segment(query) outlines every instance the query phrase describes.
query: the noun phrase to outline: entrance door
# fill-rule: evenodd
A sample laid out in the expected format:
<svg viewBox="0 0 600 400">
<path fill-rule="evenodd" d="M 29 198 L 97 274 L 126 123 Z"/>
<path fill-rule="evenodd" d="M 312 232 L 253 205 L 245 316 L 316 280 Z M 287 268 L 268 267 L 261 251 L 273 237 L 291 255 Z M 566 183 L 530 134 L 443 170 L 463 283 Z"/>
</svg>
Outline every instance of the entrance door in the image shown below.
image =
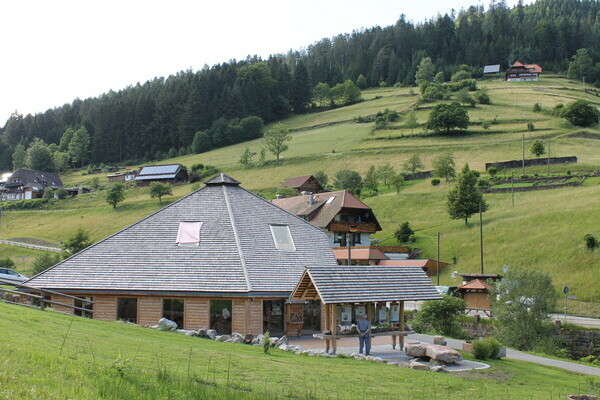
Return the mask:
<svg viewBox="0 0 600 400">
<path fill-rule="evenodd" d="M 279 336 L 283 334 L 284 330 L 284 300 L 263 300 L 263 332 L 269 331 L 272 336 Z"/>
<path fill-rule="evenodd" d="M 312 300 L 307 302 L 304 306 L 304 329 L 315 332 L 321 331 L 321 302 L 319 301 Z"/>
</svg>

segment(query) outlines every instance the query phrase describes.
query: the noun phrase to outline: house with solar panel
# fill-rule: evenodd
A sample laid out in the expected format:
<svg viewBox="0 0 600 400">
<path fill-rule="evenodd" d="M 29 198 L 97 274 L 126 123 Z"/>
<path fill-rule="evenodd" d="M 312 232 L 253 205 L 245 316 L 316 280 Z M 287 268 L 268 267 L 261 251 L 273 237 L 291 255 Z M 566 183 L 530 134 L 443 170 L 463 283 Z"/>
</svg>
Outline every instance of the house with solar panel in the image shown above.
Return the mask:
<svg viewBox="0 0 600 400">
<path fill-rule="evenodd" d="M 269 330 L 275 336 L 295 326 L 310 332 L 321 331 L 326 317 L 329 325 L 338 314 L 325 313 L 324 302 L 308 291 L 296 293 L 297 301 L 291 301 L 290 296 L 299 283 L 307 268 L 313 271 L 345 268 L 337 263 L 325 232 L 307 221 L 242 188 L 239 182 L 223 173 L 206 182 L 204 187 L 70 257 L 27 281 L 25 285 L 62 293 L 52 295 L 52 301 L 81 307 L 81 301 L 65 295 L 76 296 L 93 305 L 93 319 L 112 321 L 122 320 L 144 325 L 154 325 L 164 316 L 186 329 L 212 328 L 223 334 L 234 332 L 256 334 Z M 403 274 L 377 266 L 376 275 L 364 273 L 365 282 L 390 276 L 393 281 L 386 287 L 393 291 L 380 299 L 380 308 L 390 301 L 421 300 L 440 297 L 421 268 L 405 267 Z M 341 281 L 333 284 L 344 287 L 344 275 L 340 275 Z M 350 304 L 351 309 L 360 310 L 360 304 Z"/>
<path fill-rule="evenodd" d="M 147 186 L 154 182 L 160 182 L 172 184 L 187 183 L 188 179 L 188 175 L 187 168 L 180 164 L 174 164 L 170 165 L 156 165 L 143 167 L 135 178 L 136 186 Z"/>
</svg>

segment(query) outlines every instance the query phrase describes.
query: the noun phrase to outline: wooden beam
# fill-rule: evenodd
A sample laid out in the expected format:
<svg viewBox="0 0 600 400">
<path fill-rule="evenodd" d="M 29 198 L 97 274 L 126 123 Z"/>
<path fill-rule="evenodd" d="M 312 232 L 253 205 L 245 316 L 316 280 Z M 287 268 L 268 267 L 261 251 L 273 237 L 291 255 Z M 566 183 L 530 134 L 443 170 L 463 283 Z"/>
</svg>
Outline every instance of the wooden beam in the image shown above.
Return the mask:
<svg viewBox="0 0 600 400">
<path fill-rule="evenodd" d="M 331 333 L 331 326 L 330 309 L 329 305 L 325 304 L 325 325 L 324 330 L 329 330 Z M 325 339 L 325 344 L 326 352 L 328 353 L 330 349 L 330 345 L 331 341 L 330 339 Z"/>
<path fill-rule="evenodd" d="M 336 304 L 330 304 L 331 324 L 332 342 L 332 346 L 333 354 L 336 354 L 337 348 L 337 337 L 336 339 L 337 331 L 337 321 Z"/>
<path fill-rule="evenodd" d="M 400 331 L 404 331 L 405 329 L 405 322 L 404 324 L 405 319 L 404 306 L 404 301 L 400 301 L 399 304 L 399 325 Z M 399 342 L 400 349 L 404 349 L 404 336 L 401 336 L 398 338 Z"/>
</svg>

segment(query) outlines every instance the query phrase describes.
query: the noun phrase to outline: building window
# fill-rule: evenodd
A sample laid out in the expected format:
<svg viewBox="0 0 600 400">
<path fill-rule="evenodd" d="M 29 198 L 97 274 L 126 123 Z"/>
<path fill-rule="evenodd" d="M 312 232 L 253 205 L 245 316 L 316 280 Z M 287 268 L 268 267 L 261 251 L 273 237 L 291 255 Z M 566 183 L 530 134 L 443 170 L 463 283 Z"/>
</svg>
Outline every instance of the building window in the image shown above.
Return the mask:
<svg viewBox="0 0 600 400">
<path fill-rule="evenodd" d="M 346 247 L 347 245 L 346 237 L 347 233 L 345 232 L 334 232 L 334 243 L 338 243 L 340 247 Z M 356 246 L 356 245 L 361 243 L 361 235 L 360 231 L 355 233 L 350 233 L 350 237 L 351 241 L 350 245 L 352 246 Z"/>
<path fill-rule="evenodd" d="M 290 231 L 289 226 L 285 225 L 270 225 L 271 230 L 275 245 L 278 250 L 282 250 L 295 251 L 296 249 Z"/>
<path fill-rule="evenodd" d="M 78 316 L 81 316 L 89 318 L 93 318 L 93 304 L 93 297 L 85 297 L 81 299 L 75 299 L 74 302 L 74 306 L 77 307 L 83 308 L 92 311 L 87 311 L 76 309 L 74 309 L 74 314 Z"/>
<path fill-rule="evenodd" d="M 232 334 L 232 300 L 210 300 L 210 328 L 216 330 L 218 334 Z"/>
<path fill-rule="evenodd" d="M 202 222 L 196 221 L 182 221 L 179 225 L 178 233 L 176 243 L 181 247 L 191 247 L 199 245 L 200 237 L 200 231 L 202 226 Z"/>
<path fill-rule="evenodd" d="M 181 330 L 184 326 L 184 301 L 177 299 L 163 299 L 163 317 L 175 322 Z"/>
<path fill-rule="evenodd" d="M 137 298 L 117 298 L 117 320 L 120 320 L 128 322 L 137 323 Z"/>
</svg>

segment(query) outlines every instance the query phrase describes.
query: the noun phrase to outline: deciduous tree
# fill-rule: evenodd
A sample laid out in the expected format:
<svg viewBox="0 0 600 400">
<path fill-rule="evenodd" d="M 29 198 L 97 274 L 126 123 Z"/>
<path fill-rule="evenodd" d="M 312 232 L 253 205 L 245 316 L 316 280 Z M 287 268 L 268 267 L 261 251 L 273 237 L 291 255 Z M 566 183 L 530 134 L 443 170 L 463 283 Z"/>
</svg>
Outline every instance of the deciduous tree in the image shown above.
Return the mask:
<svg viewBox="0 0 600 400">
<path fill-rule="evenodd" d="M 277 123 L 270 129 L 264 134 L 265 145 L 267 148 L 276 158 L 278 161 L 280 158 L 280 154 L 285 151 L 290 147 L 285 143 L 293 139 L 289 132 L 290 132 L 289 128 L 285 125 L 281 123 Z"/>
<path fill-rule="evenodd" d="M 530 148 L 530 152 L 538 158 L 547 153 L 546 152 L 546 151 L 544 143 L 542 140 L 536 140 L 531 144 Z"/>
<path fill-rule="evenodd" d="M 454 159 L 453 154 L 449 152 L 445 152 L 436 157 L 432 160 L 433 172 L 435 176 L 441 177 L 448 181 L 456 176 L 455 163 Z"/>
<path fill-rule="evenodd" d="M 115 208 L 120 202 L 124 201 L 125 197 L 124 190 L 124 186 L 121 182 L 117 182 L 111 186 L 107 192 L 106 199 L 107 203 L 111 205 Z"/>
<path fill-rule="evenodd" d="M 484 199 L 482 194 L 477 187 L 478 176 L 469 167 L 466 163 L 464 167 L 458 176 L 456 184 L 451 189 L 448 194 L 446 207 L 451 219 L 464 219 L 466 225 L 471 216 L 479 211 L 480 203 L 482 212 L 487 211 L 488 207 L 487 203 Z"/>
<path fill-rule="evenodd" d="M 356 171 L 344 169 L 336 172 L 333 185 L 343 190 L 347 190 L 356 195 L 360 195 L 363 186 L 363 182 L 360 174 Z"/>
<path fill-rule="evenodd" d="M 81 127 L 74 132 L 71 140 L 68 146 L 68 150 L 71 157 L 74 162 L 79 162 L 81 167 L 83 167 L 84 163 L 88 158 L 90 142 L 90 138 L 89 134 L 85 128 Z"/>
<path fill-rule="evenodd" d="M 74 234 L 65 241 L 63 245 L 63 250 L 71 255 L 75 254 L 91 245 L 92 243 L 87 230 L 82 227 L 79 227 Z"/>
<path fill-rule="evenodd" d="M 427 123 L 427 129 L 428 129 L 438 132 L 444 129 L 448 134 L 452 128 L 458 128 L 467 129 L 469 124 L 469 117 L 466 109 L 457 102 L 453 102 L 449 104 L 439 104 L 434 107 L 429 116 Z"/>
<path fill-rule="evenodd" d="M 424 168 L 424 165 L 422 161 L 420 156 L 417 154 L 413 153 L 407 160 L 403 162 L 402 167 L 404 170 L 412 174 L 414 174 Z"/>
<path fill-rule="evenodd" d="M 161 182 L 152 182 L 150 185 L 150 197 L 153 198 L 158 198 L 160 204 L 162 201 L 162 197 L 170 195 L 172 195 L 172 185 L 170 184 L 165 183 Z"/>
</svg>

